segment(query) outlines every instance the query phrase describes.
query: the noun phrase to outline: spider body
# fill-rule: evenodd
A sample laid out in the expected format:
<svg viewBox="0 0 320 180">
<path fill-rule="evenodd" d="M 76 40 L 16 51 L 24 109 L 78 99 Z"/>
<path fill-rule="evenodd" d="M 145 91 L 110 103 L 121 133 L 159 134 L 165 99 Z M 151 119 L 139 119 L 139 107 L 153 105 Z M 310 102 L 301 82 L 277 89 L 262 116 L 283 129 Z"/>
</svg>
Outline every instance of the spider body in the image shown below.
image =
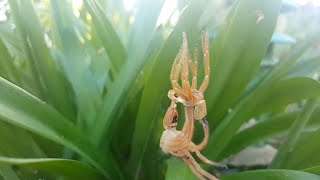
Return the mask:
<svg viewBox="0 0 320 180">
<path fill-rule="evenodd" d="M 168 109 L 164 118 L 163 122 L 165 130 L 162 134 L 160 142 L 160 146 L 165 153 L 170 153 L 175 156 L 183 159 L 185 163 L 189 166 L 193 173 L 200 179 L 206 179 L 205 178 L 217 180 L 214 176 L 202 169 L 192 156 L 190 152 L 195 152 L 198 157 L 205 162 L 212 165 L 217 165 L 217 164 L 209 160 L 204 156 L 200 153 L 199 149 L 201 149 L 207 143 L 207 139 L 198 145 L 195 145 L 191 140 L 193 132 L 187 131 L 191 123 L 185 124 L 182 131 L 176 130 L 177 124 L 177 120 L 176 122 L 177 114 L 176 105 L 173 101 Z M 206 126 L 207 128 L 207 123 L 203 121 L 200 122 L 203 123 L 204 131 L 208 132 Z M 185 112 L 191 112 L 191 116 L 194 111 L 187 110 L 193 107 L 185 107 Z M 189 115 L 186 119 L 186 123 L 190 122 Z"/>
<path fill-rule="evenodd" d="M 183 159 L 186 165 L 188 165 L 192 172 L 200 179 L 212 179 L 216 180 L 217 178 L 202 169 L 192 156 L 190 152 L 194 152 L 203 161 L 208 164 L 221 167 L 222 165 L 213 162 L 209 160 L 199 152 L 207 145 L 209 133 L 208 123 L 206 119 L 206 104 L 203 94 L 207 87 L 208 86 L 210 70 L 209 64 L 208 37 L 208 33 L 202 33 L 202 49 L 205 69 L 205 77 L 199 89 L 197 89 L 197 76 L 198 54 L 197 46 L 194 52 L 194 62 L 192 62 L 188 49 L 186 34 L 183 32 L 183 42 L 180 50 L 173 63 L 170 76 L 171 83 L 173 89 L 169 90 L 168 96 L 171 100 L 171 104 L 169 107 L 163 120 L 163 125 L 165 129 L 160 140 L 160 146 L 164 152 L 170 153 L 175 156 Z M 194 128 L 194 120 L 198 120 L 202 124 L 204 132 L 204 138 L 200 144 L 194 144 L 192 140 Z M 176 129 L 178 120 L 177 102 L 178 103 L 184 104 L 185 122 L 181 131 Z M 188 78 L 189 76 L 189 65 L 192 72 L 192 82 L 191 85 Z M 180 74 L 181 76 L 181 87 L 178 82 Z"/>
</svg>

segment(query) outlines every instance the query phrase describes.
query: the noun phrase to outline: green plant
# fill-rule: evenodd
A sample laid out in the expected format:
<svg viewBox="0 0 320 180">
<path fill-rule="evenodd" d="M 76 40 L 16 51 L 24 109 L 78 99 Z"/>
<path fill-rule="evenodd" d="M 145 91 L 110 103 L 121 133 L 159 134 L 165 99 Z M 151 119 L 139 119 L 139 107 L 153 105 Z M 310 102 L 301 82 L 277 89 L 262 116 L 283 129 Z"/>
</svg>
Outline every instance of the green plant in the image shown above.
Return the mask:
<svg viewBox="0 0 320 180">
<path fill-rule="evenodd" d="M 0 143 L 0 175 L 5 179 L 54 179 L 60 177 L 67 179 L 164 179 L 195 178 L 181 162 L 171 157 L 168 161 L 159 148 L 159 141 L 162 131 L 162 119 L 170 101 L 166 96 L 170 87 L 169 74 L 172 62 L 180 47 L 182 31 L 187 33 L 190 46 L 200 41 L 200 32 L 205 29 L 213 33 L 212 20 L 202 14 L 210 12 L 210 1 L 204 0 L 181 1 L 182 10 L 174 27 L 156 25 L 164 0 L 152 1 L 140 0 L 134 15 L 125 11 L 118 6 L 119 1 L 85 0 L 77 18 L 73 12 L 70 1 L 59 0 L 39 1 L 9 0 L 10 8 L 7 21 L 0 24 Z M 320 146 L 317 142 L 320 137 L 319 122 L 320 108 L 318 98 L 320 94 L 320 83 L 309 77 L 311 72 L 320 72 L 319 56 L 300 58 L 313 44 L 319 43 L 320 36 L 317 32 L 302 42 L 297 43 L 279 63 L 267 69 L 261 68 L 261 62 L 264 57 L 273 34 L 282 0 L 237 0 L 233 4 L 224 22 L 218 26 L 217 36 L 210 42 L 210 60 L 212 71 L 209 87 L 205 94 L 211 133 L 210 141 L 203 153 L 212 160 L 219 161 L 254 143 L 281 135 L 286 138 L 270 168 L 285 169 L 291 170 L 278 170 L 270 169 L 237 173 L 233 175 L 219 177 L 223 179 L 319 179 L 320 169 L 320 158 L 317 154 Z M 240 132 L 237 130 L 252 117 L 258 119 L 257 124 Z M 299 103 L 299 107 L 289 111 L 285 110 L 288 105 Z M 262 12 L 264 18 L 257 22 L 258 12 Z M 130 16 L 134 16 L 134 23 L 129 22 Z M 44 5 L 42 11 L 35 4 Z M 112 6 L 116 12 L 105 13 L 112 10 Z"/>
</svg>

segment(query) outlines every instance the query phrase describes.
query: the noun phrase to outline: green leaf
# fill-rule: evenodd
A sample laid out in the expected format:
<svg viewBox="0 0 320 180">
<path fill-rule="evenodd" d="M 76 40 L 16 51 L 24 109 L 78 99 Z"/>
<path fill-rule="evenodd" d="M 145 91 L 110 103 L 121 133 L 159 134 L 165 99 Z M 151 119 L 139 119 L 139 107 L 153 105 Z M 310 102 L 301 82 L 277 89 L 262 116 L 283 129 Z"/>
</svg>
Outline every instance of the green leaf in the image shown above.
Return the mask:
<svg viewBox="0 0 320 180">
<path fill-rule="evenodd" d="M 16 86 L 5 80 L 0 77 L 0 117 L 9 123 L 18 126 L 63 145 L 73 150 L 82 156 L 98 169 L 102 173 L 107 177 L 119 177 L 119 175 L 114 164 L 110 158 L 105 157 L 105 153 L 109 153 L 107 152 L 103 153 L 98 149 L 89 141 L 87 136 L 85 135 L 55 110 L 44 102 L 43 102 Z"/>
<path fill-rule="evenodd" d="M 163 3 L 163 0 L 159 0 L 155 2 L 153 1 L 142 1 L 138 9 L 137 18 L 134 23 L 130 38 L 128 49 L 128 58 L 126 62 L 122 68 L 118 76 L 116 77 L 111 89 L 106 96 L 103 101 L 103 105 L 102 109 L 99 114 L 96 122 L 91 131 L 93 141 L 99 144 L 110 127 L 111 122 L 117 117 L 118 113 L 117 109 L 121 108 L 124 104 L 126 95 L 129 91 L 136 87 L 131 87 L 134 83 L 136 79 L 140 74 L 147 59 L 146 57 L 147 53 L 148 47 L 154 36 L 153 36 L 156 29 L 155 25 Z M 145 24 L 147 21 L 147 25 Z"/>
<path fill-rule="evenodd" d="M 246 129 L 234 135 L 232 139 L 229 144 L 221 154 L 221 158 L 225 158 L 232 154 L 236 153 L 248 146 L 256 142 L 280 135 L 284 135 L 291 126 L 301 110 L 293 112 L 283 113 L 278 115 L 262 121 L 249 128 Z M 318 108 L 316 112 L 313 113 L 309 124 L 307 128 L 314 129 L 319 128 L 320 124 L 318 118 L 320 114 L 320 108 Z"/>
<path fill-rule="evenodd" d="M 310 133 L 303 133 L 294 147 L 287 155 L 287 160 L 285 163 L 285 168 L 290 169 L 301 169 L 310 168 L 316 166 L 320 164 L 320 157 L 315 154 L 320 151 L 320 146 L 318 142 L 320 137 L 320 131 L 318 128 L 317 130 L 309 132 Z"/>
<path fill-rule="evenodd" d="M 206 0 L 192 0 L 184 10 L 177 24 L 171 33 L 162 49 L 160 51 L 154 63 L 147 82 L 144 89 L 135 126 L 135 131 L 133 136 L 131 156 L 129 162 L 129 166 L 135 179 L 138 179 L 142 166 L 145 168 L 161 165 L 155 159 L 153 165 L 143 163 L 144 157 L 149 157 L 145 154 L 153 152 L 152 154 L 156 153 L 160 150 L 158 145 L 162 131 L 161 120 L 159 117 L 163 98 L 167 95 L 170 83 L 169 76 L 171 65 L 179 49 L 182 42 L 182 32 L 185 31 L 188 37 L 188 41 L 191 46 L 195 45 L 195 41 L 201 37 L 199 27 L 195 26 L 199 19 L 207 2 Z M 168 99 L 166 98 L 166 106 L 170 105 Z M 152 163 L 150 160 L 149 163 Z"/>
<path fill-rule="evenodd" d="M 212 74 L 210 80 L 209 86 L 205 95 L 208 108 L 208 118 L 211 125 L 211 130 L 223 119 L 221 119 L 239 98 L 252 77 L 258 69 L 261 61 L 266 52 L 276 24 L 279 11 L 281 4 L 281 0 L 264 1 L 262 0 L 237 0 L 234 3 L 228 15 L 218 33 L 210 49 Z M 264 19 L 258 22 L 259 13 L 263 13 Z"/>
<path fill-rule="evenodd" d="M 188 180 L 193 180 L 197 178 L 192 172 L 189 168 L 183 161 L 182 159 L 174 158 L 169 158 L 171 159 L 167 160 L 167 168 L 166 175 L 165 179 L 168 180 L 175 180 L 179 179 Z"/>
<path fill-rule="evenodd" d="M 265 79 L 264 82 L 268 82 L 272 81 L 276 79 L 279 79 L 287 75 L 295 64 L 304 53 L 314 44 L 315 44 L 320 41 L 320 37 L 319 33 L 320 31 L 316 31 L 311 34 L 303 41 L 299 43 L 295 46 L 294 51 L 288 55 L 288 57 L 275 66 Z"/>
<path fill-rule="evenodd" d="M 46 157 L 46 155 L 39 146 L 34 140 L 30 134 L 23 129 L 20 128 L 7 123 L 2 120 L 0 122 L 0 140 L 1 144 L 0 149 L 1 155 L 13 157 L 22 157 L 26 158 L 33 157 L 37 158 L 40 157 Z"/>
<path fill-rule="evenodd" d="M 92 21 L 93 25 L 96 29 L 97 32 L 97 36 L 100 38 L 103 45 L 117 72 L 119 72 L 123 65 L 125 61 L 127 55 L 126 50 L 125 48 L 110 22 L 105 13 L 104 10 L 98 0 L 89 0 L 83 2 L 88 6 L 88 10 L 92 16 Z"/>
<path fill-rule="evenodd" d="M 298 78 L 293 78 L 279 81 L 273 85 L 271 89 L 261 98 L 263 99 L 259 101 L 254 110 L 254 115 L 258 115 L 264 112 L 270 112 L 278 110 L 288 105 L 288 104 L 300 101 L 304 99 L 309 99 L 314 98 L 320 96 L 320 83 L 314 79 L 303 77 L 296 77 Z"/>
<path fill-rule="evenodd" d="M 311 35 L 303 42 L 294 48 L 293 53 L 289 54 L 289 56 L 267 74 L 265 78 L 254 88 L 250 90 L 250 93 L 243 97 L 241 99 L 227 116 L 223 120 L 215 130 L 210 137 L 207 147 L 205 150 L 206 152 L 210 152 L 209 157 L 216 160 L 219 159 L 224 149 L 228 144 L 232 138 L 232 137 L 238 130 L 242 124 L 254 116 L 255 113 L 254 110 L 259 102 L 259 100 L 271 91 L 274 86 L 279 80 L 285 76 L 293 65 L 304 52 L 316 42 L 320 39 L 319 32 Z"/>
<path fill-rule="evenodd" d="M 163 5 L 165 1 L 165 0 L 150 1 L 146 0 L 141 0 L 139 1 L 138 1 L 135 18 L 134 24 L 132 25 L 128 45 L 128 55 L 131 56 L 144 56 L 155 31 L 156 23 L 160 14 Z M 144 40 L 143 42 L 140 40 Z"/>
<path fill-rule="evenodd" d="M 272 168 L 285 168 L 286 166 L 287 160 L 289 157 L 288 155 L 292 150 L 296 144 L 303 130 L 310 119 L 311 116 L 317 104 L 317 102 L 320 102 L 317 98 L 308 101 L 303 109 L 293 124 L 286 139 L 285 140 L 278 150 L 278 152 L 276 156 L 273 160 L 270 166 Z"/>
<path fill-rule="evenodd" d="M 316 166 L 309 168 L 303 169 L 303 171 L 310 173 L 311 173 L 315 174 L 320 175 L 320 165 L 317 166 Z"/>
<path fill-rule="evenodd" d="M 292 77 L 307 76 L 311 76 L 315 75 L 313 74 L 320 71 L 319 63 L 320 59 L 320 56 L 316 56 L 314 57 L 298 61 L 291 69 L 289 73 L 288 72 L 288 77 Z"/>
<path fill-rule="evenodd" d="M 0 178 L 1 180 L 1 175 L 4 179 L 5 180 L 20 180 L 16 173 L 12 170 L 12 168 L 7 165 L 1 164 L 0 165 Z"/>
<path fill-rule="evenodd" d="M 11 58 L 10 53 L 9 55 L 8 49 L 5 45 L 3 41 L 4 40 L 0 40 L 0 52 L 1 56 L 0 61 L 0 76 L 5 78 L 8 80 L 17 84 L 21 84 L 19 74 L 20 76 L 20 69 L 15 68 L 13 58 Z M 29 81 L 29 83 L 33 83 L 31 82 Z"/>
<path fill-rule="evenodd" d="M 100 175 L 97 170 L 93 168 L 86 164 L 79 161 L 63 159 L 49 158 L 26 159 L 17 158 L 13 158 L 1 157 L 0 155 L 0 164 L 15 165 L 17 165 L 22 167 L 31 168 L 37 170 L 49 172 L 63 177 L 71 180 L 72 179 L 102 179 L 101 173 Z"/>
<path fill-rule="evenodd" d="M 38 85 L 40 90 L 41 88 L 42 96 L 40 98 L 52 105 L 60 112 L 65 116 L 71 119 L 71 120 L 75 119 L 75 113 L 72 108 L 72 104 L 66 84 L 68 83 L 63 75 L 59 70 L 58 67 L 53 60 L 50 54 L 50 52 L 44 40 L 44 34 L 41 26 L 35 11 L 33 5 L 32 1 L 9 0 L 9 2 L 13 15 L 15 19 L 15 25 L 16 25 L 21 38 L 24 49 L 32 68 L 33 78 L 38 79 Z"/>
<path fill-rule="evenodd" d="M 252 170 L 254 171 L 249 171 L 238 173 L 232 175 L 220 177 L 221 180 L 249 180 L 253 179 L 266 180 L 299 180 L 303 179 L 314 180 L 318 180 L 320 177 L 316 175 L 300 171 L 284 170 Z"/>
<path fill-rule="evenodd" d="M 93 58 L 86 47 L 80 41 L 79 35 L 76 31 L 81 31 L 81 27 L 79 27 L 79 20 L 74 17 L 70 3 L 66 1 L 59 1 L 51 0 L 50 5 L 54 26 L 53 28 L 56 35 L 53 40 L 59 46 L 54 50 L 56 57 L 61 63 L 75 93 L 75 103 L 77 104 L 78 112 L 80 116 L 78 123 L 79 126 L 83 126 L 85 130 L 93 125 L 93 121 L 96 117 L 97 113 L 101 107 L 101 93 L 94 78 L 93 74 L 90 70 L 90 62 Z"/>
</svg>

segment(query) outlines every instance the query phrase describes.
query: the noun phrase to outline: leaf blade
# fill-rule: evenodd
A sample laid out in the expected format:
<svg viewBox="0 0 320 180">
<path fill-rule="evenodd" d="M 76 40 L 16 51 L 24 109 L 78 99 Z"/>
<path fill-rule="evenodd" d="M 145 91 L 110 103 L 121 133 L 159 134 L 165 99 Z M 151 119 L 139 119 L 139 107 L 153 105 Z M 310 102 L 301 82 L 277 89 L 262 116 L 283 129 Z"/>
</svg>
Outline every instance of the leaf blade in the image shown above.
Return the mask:
<svg viewBox="0 0 320 180">
<path fill-rule="evenodd" d="M 210 85 L 206 93 L 211 95 L 206 99 L 208 108 L 208 115 L 214 126 L 211 126 L 211 130 L 221 121 L 223 116 L 227 113 L 229 108 L 233 106 L 239 98 L 250 80 L 259 67 L 260 63 L 266 52 L 275 27 L 281 3 L 281 0 L 276 0 L 267 2 L 259 0 L 252 1 L 244 0 L 239 0 L 234 2 L 229 14 L 219 32 L 212 45 L 210 51 L 212 57 L 211 66 L 213 70 L 212 78 L 210 78 Z M 259 14 L 265 16 L 262 20 L 258 22 Z"/>
<path fill-rule="evenodd" d="M 221 180 L 235 180 L 233 179 L 242 180 L 252 179 L 267 180 L 300 180 L 302 179 L 315 180 L 319 179 L 319 176 L 312 174 L 300 171 L 284 170 L 252 170 L 254 171 L 249 171 L 238 173 L 232 175 L 226 176 L 221 177 Z"/>
<path fill-rule="evenodd" d="M 270 166 L 272 168 L 282 168 L 286 167 L 287 161 L 289 157 L 288 155 L 292 150 L 296 144 L 304 128 L 310 119 L 311 116 L 314 111 L 316 106 L 319 101 L 319 98 L 315 98 L 308 101 L 303 109 L 293 124 L 285 141 L 284 142 L 280 147 L 276 156 L 273 160 Z"/>
<path fill-rule="evenodd" d="M 111 173 L 117 172 L 112 165 L 113 165 L 112 160 L 108 160 L 101 151 L 94 146 L 92 144 L 84 134 L 54 109 L 38 99 L 14 85 L 0 77 L 0 89 L 2 93 L 0 93 L 0 116 L 6 121 L 11 124 L 16 125 L 52 140 L 69 148 L 80 154 L 98 169 L 106 176 L 109 177 Z M 109 173 L 105 168 L 110 169 Z"/>
<path fill-rule="evenodd" d="M 0 156 L 0 164 L 14 165 L 18 165 L 24 167 L 33 168 L 31 169 L 41 170 L 56 174 L 56 175 L 63 176 L 70 179 L 93 179 L 97 180 L 102 179 L 101 173 L 100 175 L 97 170 L 91 167 L 86 164 L 79 161 L 63 159 L 53 158 L 45 158 L 29 159 L 15 158 L 11 158 Z"/>
</svg>

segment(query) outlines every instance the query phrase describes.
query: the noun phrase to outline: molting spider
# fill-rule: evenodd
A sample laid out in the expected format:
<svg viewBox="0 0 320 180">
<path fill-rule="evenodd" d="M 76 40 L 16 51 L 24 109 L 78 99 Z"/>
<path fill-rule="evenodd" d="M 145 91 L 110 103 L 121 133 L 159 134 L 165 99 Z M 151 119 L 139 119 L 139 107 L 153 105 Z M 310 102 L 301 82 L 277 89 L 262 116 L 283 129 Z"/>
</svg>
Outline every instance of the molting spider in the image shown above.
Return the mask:
<svg viewBox="0 0 320 180">
<path fill-rule="evenodd" d="M 163 120 L 163 125 L 165 129 L 160 140 L 160 146 L 164 152 L 169 153 L 183 159 L 186 164 L 199 179 L 203 179 L 207 178 L 216 180 L 217 178 L 202 169 L 192 156 L 190 152 L 195 152 L 198 157 L 203 161 L 208 164 L 221 167 L 226 167 L 209 160 L 199 152 L 207 145 L 209 134 L 208 122 L 205 117 L 206 115 L 206 105 L 203 94 L 207 87 L 208 86 L 210 70 L 209 64 L 208 37 L 208 33 L 202 33 L 202 48 L 205 71 L 205 77 L 198 91 L 197 88 L 197 75 L 198 55 L 197 46 L 194 52 L 194 61 L 193 63 L 188 51 L 188 46 L 185 32 L 183 34 L 183 42 L 181 48 L 174 61 L 171 71 L 170 78 L 173 89 L 168 91 L 168 96 L 171 100 L 171 104 L 168 109 Z M 201 143 L 197 145 L 192 142 L 194 127 L 194 119 L 199 120 L 203 127 L 204 133 L 204 137 Z M 184 105 L 185 117 L 185 122 L 181 131 L 176 130 L 177 125 L 178 113 L 176 108 L 178 103 L 182 103 Z M 189 64 L 193 75 L 191 86 L 188 79 L 189 75 Z M 177 83 L 181 72 L 181 86 Z"/>
</svg>

